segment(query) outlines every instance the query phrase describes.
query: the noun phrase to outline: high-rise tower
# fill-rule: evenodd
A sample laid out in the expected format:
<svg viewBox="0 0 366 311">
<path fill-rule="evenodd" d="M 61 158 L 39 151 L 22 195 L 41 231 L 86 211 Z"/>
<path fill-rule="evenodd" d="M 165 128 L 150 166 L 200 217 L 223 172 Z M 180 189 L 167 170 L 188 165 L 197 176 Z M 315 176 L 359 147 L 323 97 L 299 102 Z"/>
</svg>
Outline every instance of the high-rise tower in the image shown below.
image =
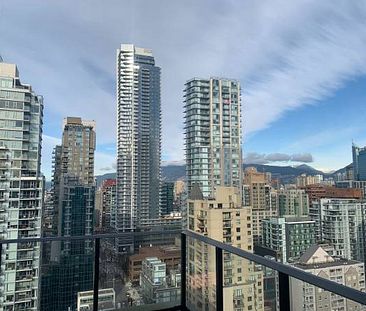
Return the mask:
<svg viewBox="0 0 366 311">
<path fill-rule="evenodd" d="M 208 79 L 199 79 L 195 78 L 186 83 L 184 92 L 185 100 L 186 159 L 187 171 L 187 186 L 188 194 L 190 194 L 193 184 L 198 184 L 204 197 L 214 197 L 214 191 L 217 186 L 230 186 L 235 187 L 241 190 L 242 168 L 241 135 L 241 110 L 240 85 L 238 81 L 234 80 L 212 78 Z"/>
<path fill-rule="evenodd" d="M 41 237 L 41 217 L 43 190 L 43 178 L 40 172 L 41 146 L 43 111 L 43 97 L 34 93 L 31 86 L 20 82 L 19 75 L 16 65 L 0 62 L 0 239 L 12 239 L 34 237 Z M 0 310 L 38 310 L 40 246 L 37 242 L 2 244 L 0 267 Z"/>
<path fill-rule="evenodd" d="M 353 168 L 353 179 L 359 181 L 365 181 L 366 179 L 366 147 L 361 148 L 352 143 Z"/>
<path fill-rule="evenodd" d="M 120 232 L 126 232 L 136 229 L 142 220 L 159 218 L 159 201 L 161 150 L 161 111 L 160 88 L 160 68 L 155 65 L 155 61 L 151 50 L 137 47 L 129 44 L 123 44 L 117 51 L 117 153 L 117 197 L 116 230 Z M 118 251 L 127 251 L 133 242 L 131 237 L 118 243 Z"/>
<path fill-rule="evenodd" d="M 69 117 L 64 120 L 63 129 L 62 145 L 55 148 L 54 159 L 53 191 L 54 195 L 54 218 L 52 232 L 58 236 L 87 236 L 93 234 L 94 226 L 94 210 L 95 196 L 94 173 L 94 155 L 96 144 L 95 121 L 86 121 L 76 117 Z M 93 285 L 93 263 L 94 249 L 92 240 L 71 240 L 69 241 L 53 242 L 50 250 L 44 245 L 43 251 L 41 305 L 41 310 L 53 311 L 70 310 L 76 309 L 77 298 L 78 292 L 91 290 Z"/>
</svg>

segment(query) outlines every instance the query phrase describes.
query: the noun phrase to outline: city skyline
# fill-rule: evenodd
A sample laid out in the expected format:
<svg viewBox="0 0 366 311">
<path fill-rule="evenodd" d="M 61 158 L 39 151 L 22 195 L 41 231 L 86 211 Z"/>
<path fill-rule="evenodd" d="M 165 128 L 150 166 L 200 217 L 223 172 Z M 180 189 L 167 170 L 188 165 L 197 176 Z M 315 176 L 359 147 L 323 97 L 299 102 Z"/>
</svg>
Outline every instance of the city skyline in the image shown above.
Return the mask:
<svg viewBox="0 0 366 311">
<path fill-rule="evenodd" d="M 366 2 L 344 0 L 336 5 L 330 0 L 276 0 L 264 2 L 226 0 L 177 1 L 113 0 L 103 4 L 96 0 L 86 2 L 65 0 L 51 4 L 38 0 L 17 0 L 16 5 L 0 2 L 0 181 L 0 309 L 5 311 L 38 310 L 43 311 L 130 310 L 254 311 L 304 310 L 311 311 L 366 311 L 365 273 L 366 249 L 366 131 L 364 127 L 366 64 Z"/>
<path fill-rule="evenodd" d="M 120 5 L 114 1 L 107 8 L 98 3 L 91 5 L 67 2 L 50 5 L 35 1 L 24 10 L 16 10 L 19 4 L 3 3 L 0 12 L 0 34 L 3 39 L 0 45 L 0 52 L 5 62 L 16 63 L 22 72 L 24 81 L 32 81 L 36 89 L 45 96 L 46 104 L 43 141 L 42 169 L 48 180 L 51 174 L 51 153 L 61 136 L 61 128 L 56 120 L 64 118 L 72 107 L 73 113 L 87 119 L 95 119 L 98 125 L 97 130 L 96 174 L 114 171 L 116 151 L 115 144 L 116 129 L 114 64 L 116 47 L 125 42 L 151 48 L 162 69 L 162 161 L 180 161 L 184 160 L 183 141 L 183 94 L 184 82 L 191 77 L 217 76 L 238 79 L 243 87 L 243 110 L 248 120 L 243 123 L 244 159 L 261 162 L 299 164 L 289 161 L 294 155 L 318 169 L 327 170 L 337 169 L 351 163 L 351 139 L 361 146 L 366 145 L 366 133 L 360 124 L 365 108 L 361 106 L 365 98 L 362 88 L 365 82 L 366 62 L 364 37 L 366 6 L 360 2 L 342 3 L 335 7 L 330 1 L 293 2 L 275 1 L 271 5 L 227 2 L 226 8 L 206 2 L 189 2 L 183 7 L 181 3 L 169 2 L 157 5 L 137 1 Z M 118 9 L 123 9 L 128 17 L 122 20 Z M 180 11 L 179 18 L 164 13 Z M 68 24 L 61 23 L 67 13 Z M 21 39 L 13 31 L 25 34 Z M 154 20 L 147 30 L 147 22 Z M 47 45 L 47 54 L 42 47 Z M 67 10 L 71 4 L 74 10 Z M 42 26 L 38 21 L 42 16 Z"/>
</svg>

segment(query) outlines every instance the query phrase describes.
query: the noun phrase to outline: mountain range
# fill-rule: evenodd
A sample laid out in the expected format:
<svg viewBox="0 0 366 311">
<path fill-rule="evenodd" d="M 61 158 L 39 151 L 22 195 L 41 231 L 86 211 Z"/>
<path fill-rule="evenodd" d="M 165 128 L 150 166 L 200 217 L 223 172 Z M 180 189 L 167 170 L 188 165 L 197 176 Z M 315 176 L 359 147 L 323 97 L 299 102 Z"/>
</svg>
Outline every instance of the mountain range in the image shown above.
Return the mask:
<svg viewBox="0 0 366 311">
<path fill-rule="evenodd" d="M 297 166 L 280 166 L 257 164 L 243 164 L 244 169 L 247 167 L 255 167 L 258 172 L 267 172 L 271 173 L 273 178 L 279 178 L 283 183 L 292 182 L 294 178 L 302 174 L 313 175 L 319 174 L 325 177 L 331 177 L 337 173 L 342 173 L 345 171 L 346 167 L 340 169 L 334 172 L 330 173 L 325 173 L 312 167 L 308 165 L 304 164 Z M 165 166 L 162 166 L 162 177 L 164 181 L 175 181 L 179 179 L 185 179 L 185 165 L 169 165 Z M 116 177 L 116 173 L 109 173 L 102 175 L 96 176 L 98 186 L 101 184 L 103 180 Z"/>
</svg>

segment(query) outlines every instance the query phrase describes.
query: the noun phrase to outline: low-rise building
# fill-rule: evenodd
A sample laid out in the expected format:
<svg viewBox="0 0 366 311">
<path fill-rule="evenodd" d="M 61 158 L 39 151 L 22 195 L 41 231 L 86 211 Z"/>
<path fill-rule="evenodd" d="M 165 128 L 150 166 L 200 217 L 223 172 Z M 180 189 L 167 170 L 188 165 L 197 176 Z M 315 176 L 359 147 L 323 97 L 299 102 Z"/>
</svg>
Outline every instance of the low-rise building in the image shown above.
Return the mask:
<svg viewBox="0 0 366 311">
<path fill-rule="evenodd" d="M 98 310 L 100 311 L 104 311 L 115 310 L 116 306 L 115 297 L 115 290 L 112 288 L 107 288 L 105 289 L 99 289 L 98 292 Z M 92 290 L 89 291 L 79 292 L 77 296 L 77 311 L 92 311 L 93 309 L 93 300 L 94 296 Z"/>
<path fill-rule="evenodd" d="M 142 264 L 142 268 L 140 276 L 140 285 L 142 294 L 144 299 L 146 303 L 165 303 L 177 301 L 180 299 L 180 275 L 179 278 L 174 270 L 174 278 L 170 278 L 166 268 L 166 264 L 162 261 L 156 257 L 148 257 L 143 260 Z M 175 283 L 169 283 L 172 279 Z"/>
<path fill-rule="evenodd" d="M 335 187 L 324 185 L 319 184 L 315 185 L 308 185 L 303 188 L 309 197 L 309 207 L 311 207 L 313 202 L 318 200 L 322 198 L 330 198 L 351 199 L 363 199 L 363 194 L 362 190 L 358 187 L 346 187 L 348 186 L 340 187 Z M 354 185 L 354 184 L 347 182 L 345 185 Z M 340 183 L 336 183 L 339 185 L 344 184 Z M 366 181 L 365 186 L 366 188 Z"/>
<path fill-rule="evenodd" d="M 344 180 L 342 181 L 337 181 L 335 185 L 336 185 L 337 188 L 350 189 L 354 189 L 355 191 L 362 191 L 363 198 L 366 199 L 366 181 L 348 180 Z M 351 191 L 353 190 L 349 190 L 347 191 Z M 359 193 L 361 192 L 357 192 Z"/>
<path fill-rule="evenodd" d="M 179 268 L 181 257 L 181 252 L 179 247 L 172 245 L 168 246 L 160 247 L 144 247 L 139 249 L 139 253 L 130 256 L 129 261 L 129 280 L 133 283 L 138 283 L 140 279 L 140 275 L 142 270 L 142 264 L 143 260 L 149 257 L 155 257 L 157 258 L 166 264 L 167 272 L 170 273 L 170 272 Z"/>
<path fill-rule="evenodd" d="M 328 254 L 321 246 L 314 245 L 305 252 L 301 257 L 298 263 L 294 264 L 295 267 L 323 278 L 331 280 L 335 282 L 361 291 L 365 291 L 364 263 L 357 261 L 333 257 Z M 315 286 L 294 278 L 290 278 L 290 309 L 293 311 L 301 311 L 305 310 L 310 311 L 356 311 L 365 310 L 365 307 L 355 302 L 329 292 Z"/>
</svg>

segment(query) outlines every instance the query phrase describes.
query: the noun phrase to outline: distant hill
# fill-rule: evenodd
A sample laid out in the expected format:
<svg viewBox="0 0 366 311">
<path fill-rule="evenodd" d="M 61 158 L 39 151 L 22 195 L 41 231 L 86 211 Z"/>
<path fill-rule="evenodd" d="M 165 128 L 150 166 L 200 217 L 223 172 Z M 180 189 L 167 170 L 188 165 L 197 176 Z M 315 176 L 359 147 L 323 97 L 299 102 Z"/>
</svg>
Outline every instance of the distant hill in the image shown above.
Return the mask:
<svg viewBox="0 0 366 311">
<path fill-rule="evenodd" d="M 325 174 L 321 171 L 315 169 L 310 166 L 306 165 L 305 164 L 294 167 L 295 166 L 277 166 L 258 164 L 244 164 L 244 169 L 248 167 L 254 167 L 256 168 L 258 172 L 268 172 L 274 175 L 288 176 L 289 175 L 294 176 L 298 176 L 305 173 L 305 174 L 310 175 L 320 174 L 324 175 Z"/>
<path fill-rule="evenodd" d="M 279 178 L 282 182 L 287 183 L 293 182 L 296 177 L 302 174 L 312 175 L 319 174 L 325 177 L 329 177 L 336 173 L 345 171 L 345 168 L 340 169 L 332 174 L 328 174 L 321 171 L 317 170 L 312 167 L 308 165 L 304 164 L 297 166 L 276 166 L 272 165 L 252 164 L 243 164 L 244 169 L 248 167 L 254 167 L 260 172 L 267 172 L 271 173 L 274 178 Z M 166 166 L 162 166 L 162 176 L 163 180 L 168 181 L 175 181 L 179 179 L 185 179 L 185 165 L 168 165 Z M 109 173 L 103 175 L 97 176 L 97 185 L 99 186 L 104 179 L 111 178 L 115 178 L 116 174 L 114 173 Z"/>
<path fill-rule="evenodd" d="M 162 178 L 166 181 L 175 181 L 179 179 L 185 179 L 186 175 L 186 166 L 184 165 L 170 165 L 166 166 L 162 166 Z"/>
<path fill-rule="evenodd" d="M 353 163 L 350 163 L 350 164 L 344 167 L 333 172 L 333 175 L 335 175 L 339 173 L 344 174 L 342 173 L 346 173 L 346 170 L 353 167 Z"/>
<path fill-rule="evenodd" d="M 116 177 L 116 173 L 107 173 L 103 175 L 99 175 L 97 176 L 96 177 L 97 188 L 101 185 L 104 180 L 109 179 L 115 179 Z"/>
<path fill-rule="evenodd" d="M 166 166 L 162 166 L 161 168 L 162 172 L 162 179 L 165 181 L 171 181 L 173 182 L 179 179 L 184 179 L 185 177 L 185 165 L 170 165 Z M 100 186 L 104 179 L 116 178 L 116 173 L 106 173 L 108 174 L 100 175 L 96 176 L 97 186 L 98 187 Z"/>
</svg>

